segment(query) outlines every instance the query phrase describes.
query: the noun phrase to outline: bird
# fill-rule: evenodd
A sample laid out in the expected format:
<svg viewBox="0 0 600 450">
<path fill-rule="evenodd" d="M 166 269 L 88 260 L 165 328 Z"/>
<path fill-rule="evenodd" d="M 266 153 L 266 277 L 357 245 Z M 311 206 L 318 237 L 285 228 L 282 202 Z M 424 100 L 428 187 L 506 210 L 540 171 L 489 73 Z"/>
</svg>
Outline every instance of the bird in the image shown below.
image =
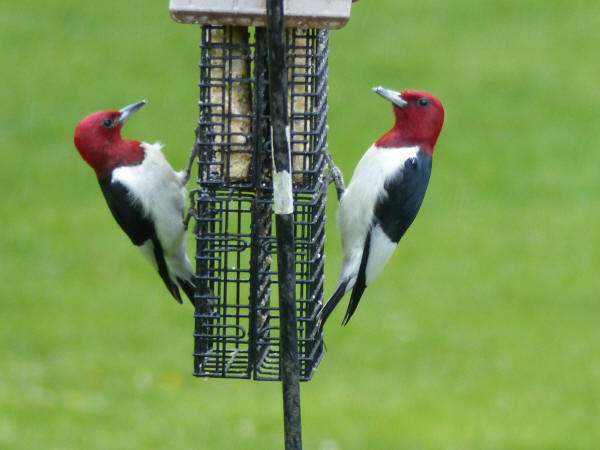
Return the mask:
<svg viewBox="0 0 600 450">
<path fill-rule="evenodd" d="M 395 120 L 394 126 L 368 149 L 357 164 L 349 184 L 341 196 L 338 211 L 337 221 L 342 241 L 342 263 L 339 277 L 334 292 L 321 310 L 318 321 L 320 333 L 327 319 L 346 293 L 352 291 L 342 325 L 346 325 L 355 312 L 366 287 L 381 272 L 396 248 L 400 240 L 414 220 L 422 204 L 430 177 L 434 147 L 441 131 L 444 119 L 444 110 L 441 102 L 432 94 L 417 90 L 407 90 L 400 92 L 376 86 L 373 91 L 392 103 Z"/>
<path fill-rule="evenodd" d="M 83 160 L 95 171 L 102 193 L 115 220 L 146 259 L 158 273 L 170 293 L 178 303 L 182 303 L 180 288 L 184 292 L 194 305 L 193 269 L 185 249 L 184 209 L 186 204 L 186 187 L 191 167 L 191 163 L 186 170 L 175 172 L 162 153 L 162 143 L 151 144 L 132 139 L 122 139 L 121 132 L 123 124 L 147 102 L 142 100 L 116 110 L 105 110 L 92 113 L 83 118 L 76 126 L 74 134 L 74 144 Z"/>
</svg>

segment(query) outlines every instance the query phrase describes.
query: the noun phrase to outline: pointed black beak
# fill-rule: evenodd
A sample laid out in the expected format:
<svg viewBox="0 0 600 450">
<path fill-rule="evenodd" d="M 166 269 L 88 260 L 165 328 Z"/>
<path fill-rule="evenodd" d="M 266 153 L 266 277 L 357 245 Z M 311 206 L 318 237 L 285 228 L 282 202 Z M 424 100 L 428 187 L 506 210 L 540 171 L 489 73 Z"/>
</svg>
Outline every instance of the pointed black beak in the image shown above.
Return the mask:
<svg viewBox="0 0 600 450">
<path fill-rule="evenodd" d="M 121 125 L 132 115 L 137 111 L 144 105 L 146 104 L 146 100 L 141 100 L 141 101 L 127 105 L 119 110 L 120 115 L 118 121 Z"/>
<path fill-rule="evenodd" d="M 373 88 L 373 91 L 380 95 L 384 98 L 391 102 L 395 105 L 400 108 L 404 108 L 408 106 L 408 102 L 402 98 L 402 96 L 400 92 L 395 91 L 378 86 Z"/>
</svg>

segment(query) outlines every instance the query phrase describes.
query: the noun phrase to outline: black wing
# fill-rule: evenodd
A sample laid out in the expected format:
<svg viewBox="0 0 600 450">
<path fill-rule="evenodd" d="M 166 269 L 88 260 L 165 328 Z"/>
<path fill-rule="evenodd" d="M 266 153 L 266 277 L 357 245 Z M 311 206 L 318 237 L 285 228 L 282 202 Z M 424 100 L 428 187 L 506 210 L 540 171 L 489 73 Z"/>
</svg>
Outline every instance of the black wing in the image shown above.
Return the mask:
<svg viewBox="0 0 600 450">
<path fill-rule="evenodd" d="M 155 230 L 152 221 L 144 215 L 141 207 L 138 203 L 131 201 L 129 190 L 121 183 L 117 181 L 113 182 L 110 175 L 102 179 L 99 179 L 100 186 L 110 210 L 113 216 L 119 225 L 128 236 L 134 245 L 139 246 L 143 244 L 148 240 L 155 236 Z"/>
<path fill-rule="evenodd" d="M 415 219 L 423 201 L 430 177 L 432 162 L 432 156 L 423 152 L 418 152 L 417 157 L 408 159 L 405 163 L 401 171 L 387 180 L 384 186 L 387 196 L 377 203 L 375 207 L 375 218 L 385 233 L 391 241 L 397 243 L 401 238 Z"/>
<path fill-rule="evenodd" d="M 178 287 L 172 280 L 169 273 L 164 256 L 162 246 L 158 238 L 152 221 L 144 215 L 141 205 L 131 199 L 130 193 L 126 186 L 117 181 L 112 182 L 112 175 L 99 179 L 99 183 L 110 210 L 113 216 L 119 225 L 128 236 L 134 245 L 139 246 L 151 240 L 153 247 L 153 251 L 157 266 L 159 275 L 169 291 L 178 302 L 182 303 Z"/>
</svg>

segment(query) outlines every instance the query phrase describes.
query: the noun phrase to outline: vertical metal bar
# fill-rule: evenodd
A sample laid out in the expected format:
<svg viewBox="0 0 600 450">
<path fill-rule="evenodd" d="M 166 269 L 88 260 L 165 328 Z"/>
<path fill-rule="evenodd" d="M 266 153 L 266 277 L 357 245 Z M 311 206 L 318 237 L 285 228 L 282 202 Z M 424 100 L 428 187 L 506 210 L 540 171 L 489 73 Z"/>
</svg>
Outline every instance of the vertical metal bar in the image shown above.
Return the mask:
<svg viewBox="0 0 600 450">
<path fill-rule="evenodd" d="M 280 319 L 280 368 L 282 377 L 285 445 L 286 450 L 302 449 L 297 333 L 295 289 L 295 265 L 293 223 L 293 205 L 290 150 L 287 134 L 287 74 L 283 0 L 267 0 L 267 26 L 270 110 L 271 124 L 271 140 L 273 155 L 274 210 L 276 214 L 277 255 Z"/>
<path fill-rule="evenodd" d="M 254 378 L 256 374 L 258 361 L 262 351 L 258 351 L 258 342 L 257 331 L 263 325 L 259 319 L 259 307 L 264 300 L 264 293 L 261 289 L 266 255 L 263 239 L 269 233 L 264 224 L 269 222 L 272 212 L 269 206 L 264 202 L 263 183 L 263 166 L 266 158 L 265 151 L 266 132 L 265 119 L 267 105 L 266 92 L 267 63 L 266 46 L 266 30 L 261 27 L 255 27 L 254 72 L 253 110 L 256 116 L 252 122 L 253 149 L 252 166 L 252 179 L 255 191 L 255 196 L 252 207 L 251 220 L 251 239 L 250 276 L 249 280 L 250 290 L 249 345 L 248 367 Z"/>
</svg>

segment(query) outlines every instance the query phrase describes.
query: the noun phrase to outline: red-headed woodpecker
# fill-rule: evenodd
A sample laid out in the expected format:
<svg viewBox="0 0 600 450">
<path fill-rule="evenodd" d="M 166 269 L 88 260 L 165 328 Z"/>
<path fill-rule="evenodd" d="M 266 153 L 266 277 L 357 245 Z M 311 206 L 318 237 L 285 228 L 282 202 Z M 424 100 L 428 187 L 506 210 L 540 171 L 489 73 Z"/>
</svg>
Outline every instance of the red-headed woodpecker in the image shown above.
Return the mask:
<svg viewBox="0 0 600 450">
<path fill-rule="evenodd" d="M 322 310 L 320 320 L 321 328 L 343 296 L 352 289 L 349 305 L 343 321 L 344 326 L 354 313 L 366 287 L 385 266 L 400 240 L 415 218 L 422 203 L 429 182 L 434 147 L 443 124 L 444 112 L 441 102 L 429 93 L 413 90 L 398 92 L 378 87 L 374 91 L 392 103 L 395 119 L 395 125 L 368 149 L 357 165 L 350 183 L 341 198 L 338 213 L 338 226 L 341 232 L 343 256 L 341 272 L 335 291 Z"/>
<path fill-rule="evenodd" d="M 193 270 L 185 250 L 184 210 L 186 203 L 186 186 L 190 171 L 175 172 L 164 157 L 161 143 L 150 144 L 121 137 L 121 129 L 124 122 L 145 104 L 144 100 L 118 110 L 100 111 L 88 115 L 77 125 L 74 135 L 74 143 L 81 156 L 94 170 L 109 208 L 117 222 L 133 243 L 157 271 L 171 294 L 178 302 L 182 302 L 179 290 L 181 288 L 193 303 L 194 286 L 192 280 Z"/>
</svg>

